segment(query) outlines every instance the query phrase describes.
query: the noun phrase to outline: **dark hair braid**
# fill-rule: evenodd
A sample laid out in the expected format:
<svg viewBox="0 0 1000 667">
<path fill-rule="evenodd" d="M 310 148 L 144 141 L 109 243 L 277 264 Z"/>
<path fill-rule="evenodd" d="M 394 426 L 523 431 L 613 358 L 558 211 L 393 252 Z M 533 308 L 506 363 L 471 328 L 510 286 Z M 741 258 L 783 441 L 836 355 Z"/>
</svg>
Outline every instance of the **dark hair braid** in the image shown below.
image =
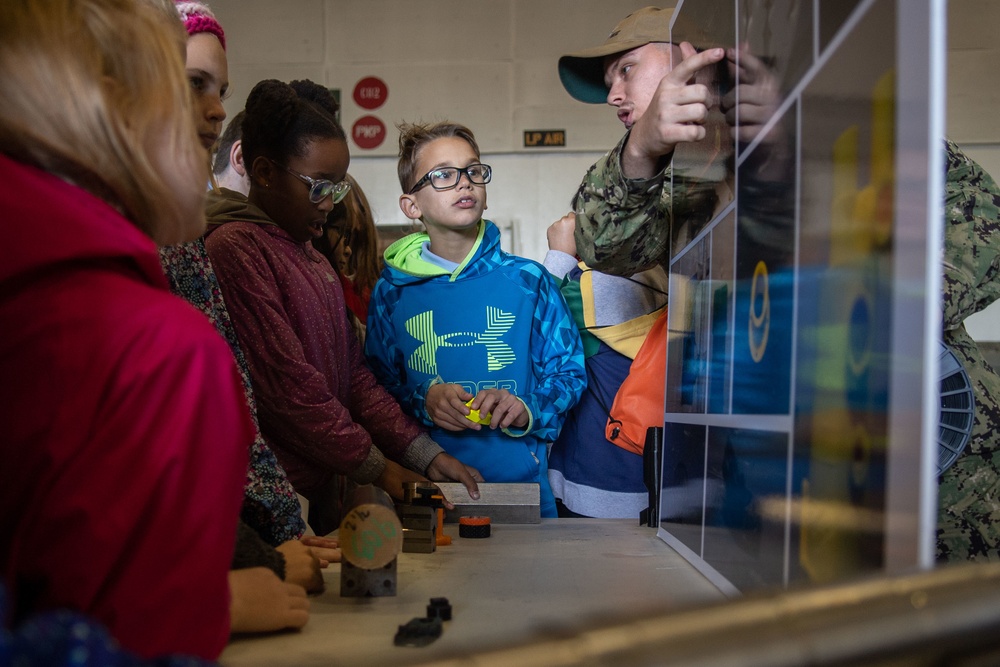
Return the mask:
<svg viewBox="0 0 1000 667">
<path fill-rule="evenodd" d="M 243 124 L 243 151 L 245 163 L 250 164 L 260 155 L 283 164 L 292 156 L 301 156 L 309 142 L 318 138 L 337 138 L 346 140 L 346 134 L 334 118 L 338 105 L 328 90 L 311 81 L 301 80 L 288 84 L 275 80 L 264 80 L 255 85 L 247 99 Z M 326 100 L 320 93 L 325 92 Z"/>
</svg>

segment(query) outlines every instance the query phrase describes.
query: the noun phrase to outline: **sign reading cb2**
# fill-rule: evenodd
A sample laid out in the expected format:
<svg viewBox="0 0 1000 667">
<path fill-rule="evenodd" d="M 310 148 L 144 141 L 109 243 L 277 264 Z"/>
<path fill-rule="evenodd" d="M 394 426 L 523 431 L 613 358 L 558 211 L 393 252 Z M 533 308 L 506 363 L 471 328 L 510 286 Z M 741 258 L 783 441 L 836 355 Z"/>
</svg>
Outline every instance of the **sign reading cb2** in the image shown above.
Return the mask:
<svg viewBox="0 0 1000 667">
<path fill-rule="evenodd" d="M 358 82 L 355 87 L 353 93 L 353 98 L 356 104 L 363 109 L 372 110 L 381 107 L 386 101 L 388 94 L 388 89 L 386 83 L 378 77 L 365 77 Z"/>
</svg>

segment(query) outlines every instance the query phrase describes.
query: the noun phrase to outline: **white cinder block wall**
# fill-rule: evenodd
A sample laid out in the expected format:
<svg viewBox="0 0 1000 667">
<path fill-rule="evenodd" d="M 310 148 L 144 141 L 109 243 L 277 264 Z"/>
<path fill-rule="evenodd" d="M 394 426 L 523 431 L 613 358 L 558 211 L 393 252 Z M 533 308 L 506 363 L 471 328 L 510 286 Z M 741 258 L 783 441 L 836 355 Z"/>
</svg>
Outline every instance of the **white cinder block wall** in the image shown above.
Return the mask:
<svg viewBox="0 0 1000 667">
<path fill-rule="evenodd" d="M 232 96 L 225 105 L 231 116 L 241 109 L 251 88 L 258 80 L 308 78 L 341 91 L 342 123 L 349 134 L 356 119 L 369 114 L 378 117 L 387 127 L 385 143 L 373 150 L 363 150 L 351 141 L 351 172 L 363 187 L 380 224 L 408 222 L 396 205 L 401 190 L 396 176 L 397 122 L 450 119 L 468 125 L 476 134 L 485 161 L 494 167 L 486 217 L 516 226 L 514 252 L 540 261 L 546 250 L 545 227 L 564 214 L 585 170 L 620 138 L 623 129 L 608 105 L 586 105 L 569 98 L 559 82 L 556 62 L 561 54 L 601 42 L 619 19 L 649 0 L 429 0 L 418 2 L 400 0 L 208 0 L 227 32 Z M 356 82 L 373 75 L 388 84 L 385 105 L 370 111 L 357 106 L 352 95 Z M 523 148 L 523 130 L 566 130 L 567 147 L 554 150 Z"/>
<path fill-rule="evenodd" d="M 623 131 L 609 106 L 580 104 L 567 96 L 558 79 L 556 61 L 564 53 L 599 43 L 621 17 L 650 0 L 284 0 L 208 0 L 227 32 L 232 96 L 225 105 L 231 116 L 241 109 L 252 86 L 261 79 L 310 79 L 341 91 L 342 121 L 347 133 L 361 116 L 374 115 L 387 126 L 386 138 L 379 147 L 367 151 L 352 144 L 351 172 L 365 188 L 379 224 L 406 223 L 396 204 L 400 189 L 395 174 L 396 122 L 450 119 L 467 125 L 476 133 L 485 160 L 495 168 L 487 217 L 516 228 L 513 252 L 540 260 L 546 251 L 545 228 L 568 210 L 568 203 L 586 168 L 617 141 Z M 1000 24 L 1000 0 L 951 0 L 948 9 L 948 133 L 992 174 L 1000 179 L 1000 50 L 996 37 Z M 372 75 L 387 83 L 388 95 L 383 106 L 370 111 L 357 106 L 352 97 L 355 84 Z M 970 319 L 969 329 L 979 341 L 1000 341 L 1000 305 Z M 566 147 L 548 150 L 523 148 L 524 130 L 566 130 Z"/>
<path fill-rule="evenodd" d="M 1000 183 L 1000 66 L 1000 44 L 997 39 L 1000 28 L 1000 3 L 996 0 L 950 0 L 948 12 L 948 134 L 957 142 Z M 1000 342 L 1000 303 L 996 303 L 965 321 L 969 332 L 977 341 Z"/>
</svg>

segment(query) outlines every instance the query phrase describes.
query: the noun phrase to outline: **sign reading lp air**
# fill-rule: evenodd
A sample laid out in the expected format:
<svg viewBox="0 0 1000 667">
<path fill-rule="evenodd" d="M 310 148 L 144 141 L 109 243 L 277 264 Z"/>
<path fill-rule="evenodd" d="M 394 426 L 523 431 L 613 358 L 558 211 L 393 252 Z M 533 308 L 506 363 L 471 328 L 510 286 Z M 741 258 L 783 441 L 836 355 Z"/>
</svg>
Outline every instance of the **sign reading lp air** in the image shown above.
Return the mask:
<svg viewBox="0 0 1000 667">
<path fill-rule="evenodd" d="M 565 130 L 525 130 L 523 135 L 524 147 L 529 148 L 560 147 L 566 146 L 566 134 Z"/>
<path fill-rule="evenodd" d="M 355 87 L 353 93 L 353 98 L 356 104 L 363 109 L 372 110 L 378 108 L 384 104 L 388 95 L 388 89 L 386 83 L 377 77 L 365 77 L 358 82 Z"/>
</svg>

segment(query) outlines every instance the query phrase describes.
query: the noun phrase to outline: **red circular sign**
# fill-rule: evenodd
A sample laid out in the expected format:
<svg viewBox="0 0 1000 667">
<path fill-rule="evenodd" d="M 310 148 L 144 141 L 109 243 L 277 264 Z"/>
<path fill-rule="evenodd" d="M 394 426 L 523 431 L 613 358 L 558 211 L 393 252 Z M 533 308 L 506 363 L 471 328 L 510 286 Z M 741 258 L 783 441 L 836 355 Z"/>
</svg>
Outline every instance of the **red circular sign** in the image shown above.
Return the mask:
<svg viewBox="0 0 1000 667">
<path fill-rule="evenodd" d="M 362 108 L 370 110 L 378 108 L 384 104 L 388 95 L 388 88 L 384 81 L 376 77 L 367 77 L 360 80 L 356 85 L 353 94 L 353 98 L 356 104 Z"/>
<path fill-rule="evenodd" d="M 379 118 L 370 115 L 362 117 L 355 121 L 352 128 L 352 137 L 356 145 L 363 149 L 373 149 L 382 144 L 386 136 L 386 128 L 383 122 Z"/>
</svg>

